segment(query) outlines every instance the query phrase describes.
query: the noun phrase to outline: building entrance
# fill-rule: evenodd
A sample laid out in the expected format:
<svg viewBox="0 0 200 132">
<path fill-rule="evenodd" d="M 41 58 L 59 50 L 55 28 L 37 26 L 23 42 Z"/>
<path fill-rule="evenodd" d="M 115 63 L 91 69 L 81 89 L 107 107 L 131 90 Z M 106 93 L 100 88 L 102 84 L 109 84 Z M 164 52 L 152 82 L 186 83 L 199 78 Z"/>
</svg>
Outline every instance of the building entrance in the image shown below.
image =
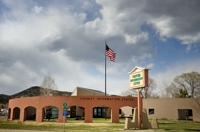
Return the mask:
<svg viewBox="0 0 200 132">
<path fill-rule="evenodd" d="M 93 118 L 100 118 L 105 117 L 105 107 L 94 107 L 93 110 Z"/>
<path fill-rule="evenodd" d="M 189 120 L 193 120 L 193 114 L 192 109 L 178 109 L 178 112 L 179 120 L 185 120 L 186 118 L 185 116 L 187 111 L 189 119 Z"/>
</svg>

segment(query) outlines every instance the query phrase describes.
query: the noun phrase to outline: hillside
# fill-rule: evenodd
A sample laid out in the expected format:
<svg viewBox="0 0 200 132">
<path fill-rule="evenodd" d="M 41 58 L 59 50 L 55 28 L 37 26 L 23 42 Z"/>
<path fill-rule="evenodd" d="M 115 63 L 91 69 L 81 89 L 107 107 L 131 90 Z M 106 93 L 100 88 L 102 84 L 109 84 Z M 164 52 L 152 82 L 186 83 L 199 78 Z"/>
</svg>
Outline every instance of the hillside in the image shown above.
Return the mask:
<svg viewBox="0 0 200 132">
<path fill-rule="evenodd" d="M 9 95 L 1 94 L 0 95 L 0 103 L 5 104 L 7 103 L 10 97 Z"/>
<path fill-rule="evenodd" d="M 26 97 L 40 96 L 40 92 L 42 88 L 38 86 L 35 86 L 31 87 L 27 89 L 17 93 L 9 96 L 9 95 L 0 94 L 0 103 L 6 104 L 7 102 L 8 104 L 9 99 L 15 98 Z M 55 90 L 56 94 L 56 95 L 63 96 L 70 96 L 72 92 L 61 91 Z"/>
</svg>

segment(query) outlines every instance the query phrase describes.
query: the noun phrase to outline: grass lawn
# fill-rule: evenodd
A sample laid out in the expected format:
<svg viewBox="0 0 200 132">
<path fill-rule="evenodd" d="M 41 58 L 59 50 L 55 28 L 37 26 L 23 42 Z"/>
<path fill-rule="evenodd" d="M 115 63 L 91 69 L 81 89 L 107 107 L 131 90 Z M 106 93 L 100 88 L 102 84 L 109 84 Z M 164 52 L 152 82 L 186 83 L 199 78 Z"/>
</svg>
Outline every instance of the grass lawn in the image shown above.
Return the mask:
<svg viewBox="0 0 200 132">
<path fill-rule="evenodd" d="M 76 120 L 73 118 L 68 118 L 66 123 L 65 124 L 65 131 L 68 132 L 116 132 L 129 131 L 127 132 L 133 131 L 135 132 L 136 130 L 123 130 L 124 126 L 125 119 L 120 119 L 120 123 L 111 123 L 111 119 L 97 118 L 93 118 L 93 123 L 84 123 L 84 120 Z M 0 129 L 4 129 L 31 130 L 51 131 L 58 132 L 62 132 L 63 130 L 64 123 L 57 123 L 57 119 L 51 119 L 50 121 L 44 120 L 44 122 L 40 123 L 33 121 L 27 121 L 23 122 L 15 121 L 7 121 L 6 118 L 1 118 L 0 116 Z M 156 131 L 156 132 L 160 131 L 179 132 L 200 131 L 200 122 L 186 121 L 165 120 L 158 120 L 159 126 L 160 129 L 156 130 L 137 130 L 139 131 Z"/>
<path fill-rule="evenodd" d="M 176 121 L 178 120 L 158 120 L 159 126 L 159 128 L 164 129 L 166 130 L 164 131 L 174 131 L 172 132 L 179 131 L 177 132 L 182 131 L 191 131 L 195 132 L 200 131 L 200 122 L 188 121 L 182 120 Z"/>
</svg>

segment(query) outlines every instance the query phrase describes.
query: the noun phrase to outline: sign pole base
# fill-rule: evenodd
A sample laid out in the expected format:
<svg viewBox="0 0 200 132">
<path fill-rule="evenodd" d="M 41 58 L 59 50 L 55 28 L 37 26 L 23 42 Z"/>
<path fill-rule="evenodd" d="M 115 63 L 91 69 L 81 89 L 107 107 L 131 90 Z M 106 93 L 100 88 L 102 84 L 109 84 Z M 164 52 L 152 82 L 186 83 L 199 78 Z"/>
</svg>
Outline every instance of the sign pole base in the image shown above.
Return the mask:
<svg viewBox="0 0 200 132">
<path fill-rule="evenodd" d="M 143 104 L 141 102 L 140 89 L 136 90 L 138 91 L 138 99 L 137 97 L 138 103 L 138 129 L 141 129 L 141 123 L 142 115 L 141 114 L 142 108 L 141 104 Z"/>
<path fill-rule="evenodd" d="M 63 118 L 63 132 L 65 132 L 65 126 L 64 115 Z"/>
</svg>

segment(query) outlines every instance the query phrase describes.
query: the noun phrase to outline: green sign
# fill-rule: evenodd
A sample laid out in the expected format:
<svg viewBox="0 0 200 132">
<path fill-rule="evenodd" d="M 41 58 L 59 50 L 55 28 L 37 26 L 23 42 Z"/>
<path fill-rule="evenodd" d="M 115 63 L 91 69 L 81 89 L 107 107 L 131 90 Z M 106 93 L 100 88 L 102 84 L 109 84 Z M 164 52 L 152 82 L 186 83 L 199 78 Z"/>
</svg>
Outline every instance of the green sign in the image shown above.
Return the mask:
<svg viewBox="0 0 200 132">
<path fill-rule="evenodd" d="M 67 103 L 65 101 L 63 104 L 63 112 L 67 112 Z"/>
<path fill-rule="evenodd" d="M 139 85 L 140 84 L 140 80 L 143 80 L 143 77 L 141 77 L 141 74 L 135 74 L 137 75 L 133 75 L 131 80 L 129 81 L 134 83 L 132 84 L 134 85 Z"/>
<path fill-rule="evenodd" d="M 67 108 L 67 103 L 65 101 L 63 104 L 64 108 Z"/>
<path fill-rule="evenodd" d="M 143 67 L 137 67 L 137 66 L 130 72 L 129 73 L 129 80 L 130 88 L 132 89 L 136 89 L 141 88 L 148 87 L 148 70 L 150 69 L 141 68 Z"/>
<path fill-rule="evenodd" d="M 67 112 L 67 108 L 63 108 L 63 112 Z"/>
</svg>

